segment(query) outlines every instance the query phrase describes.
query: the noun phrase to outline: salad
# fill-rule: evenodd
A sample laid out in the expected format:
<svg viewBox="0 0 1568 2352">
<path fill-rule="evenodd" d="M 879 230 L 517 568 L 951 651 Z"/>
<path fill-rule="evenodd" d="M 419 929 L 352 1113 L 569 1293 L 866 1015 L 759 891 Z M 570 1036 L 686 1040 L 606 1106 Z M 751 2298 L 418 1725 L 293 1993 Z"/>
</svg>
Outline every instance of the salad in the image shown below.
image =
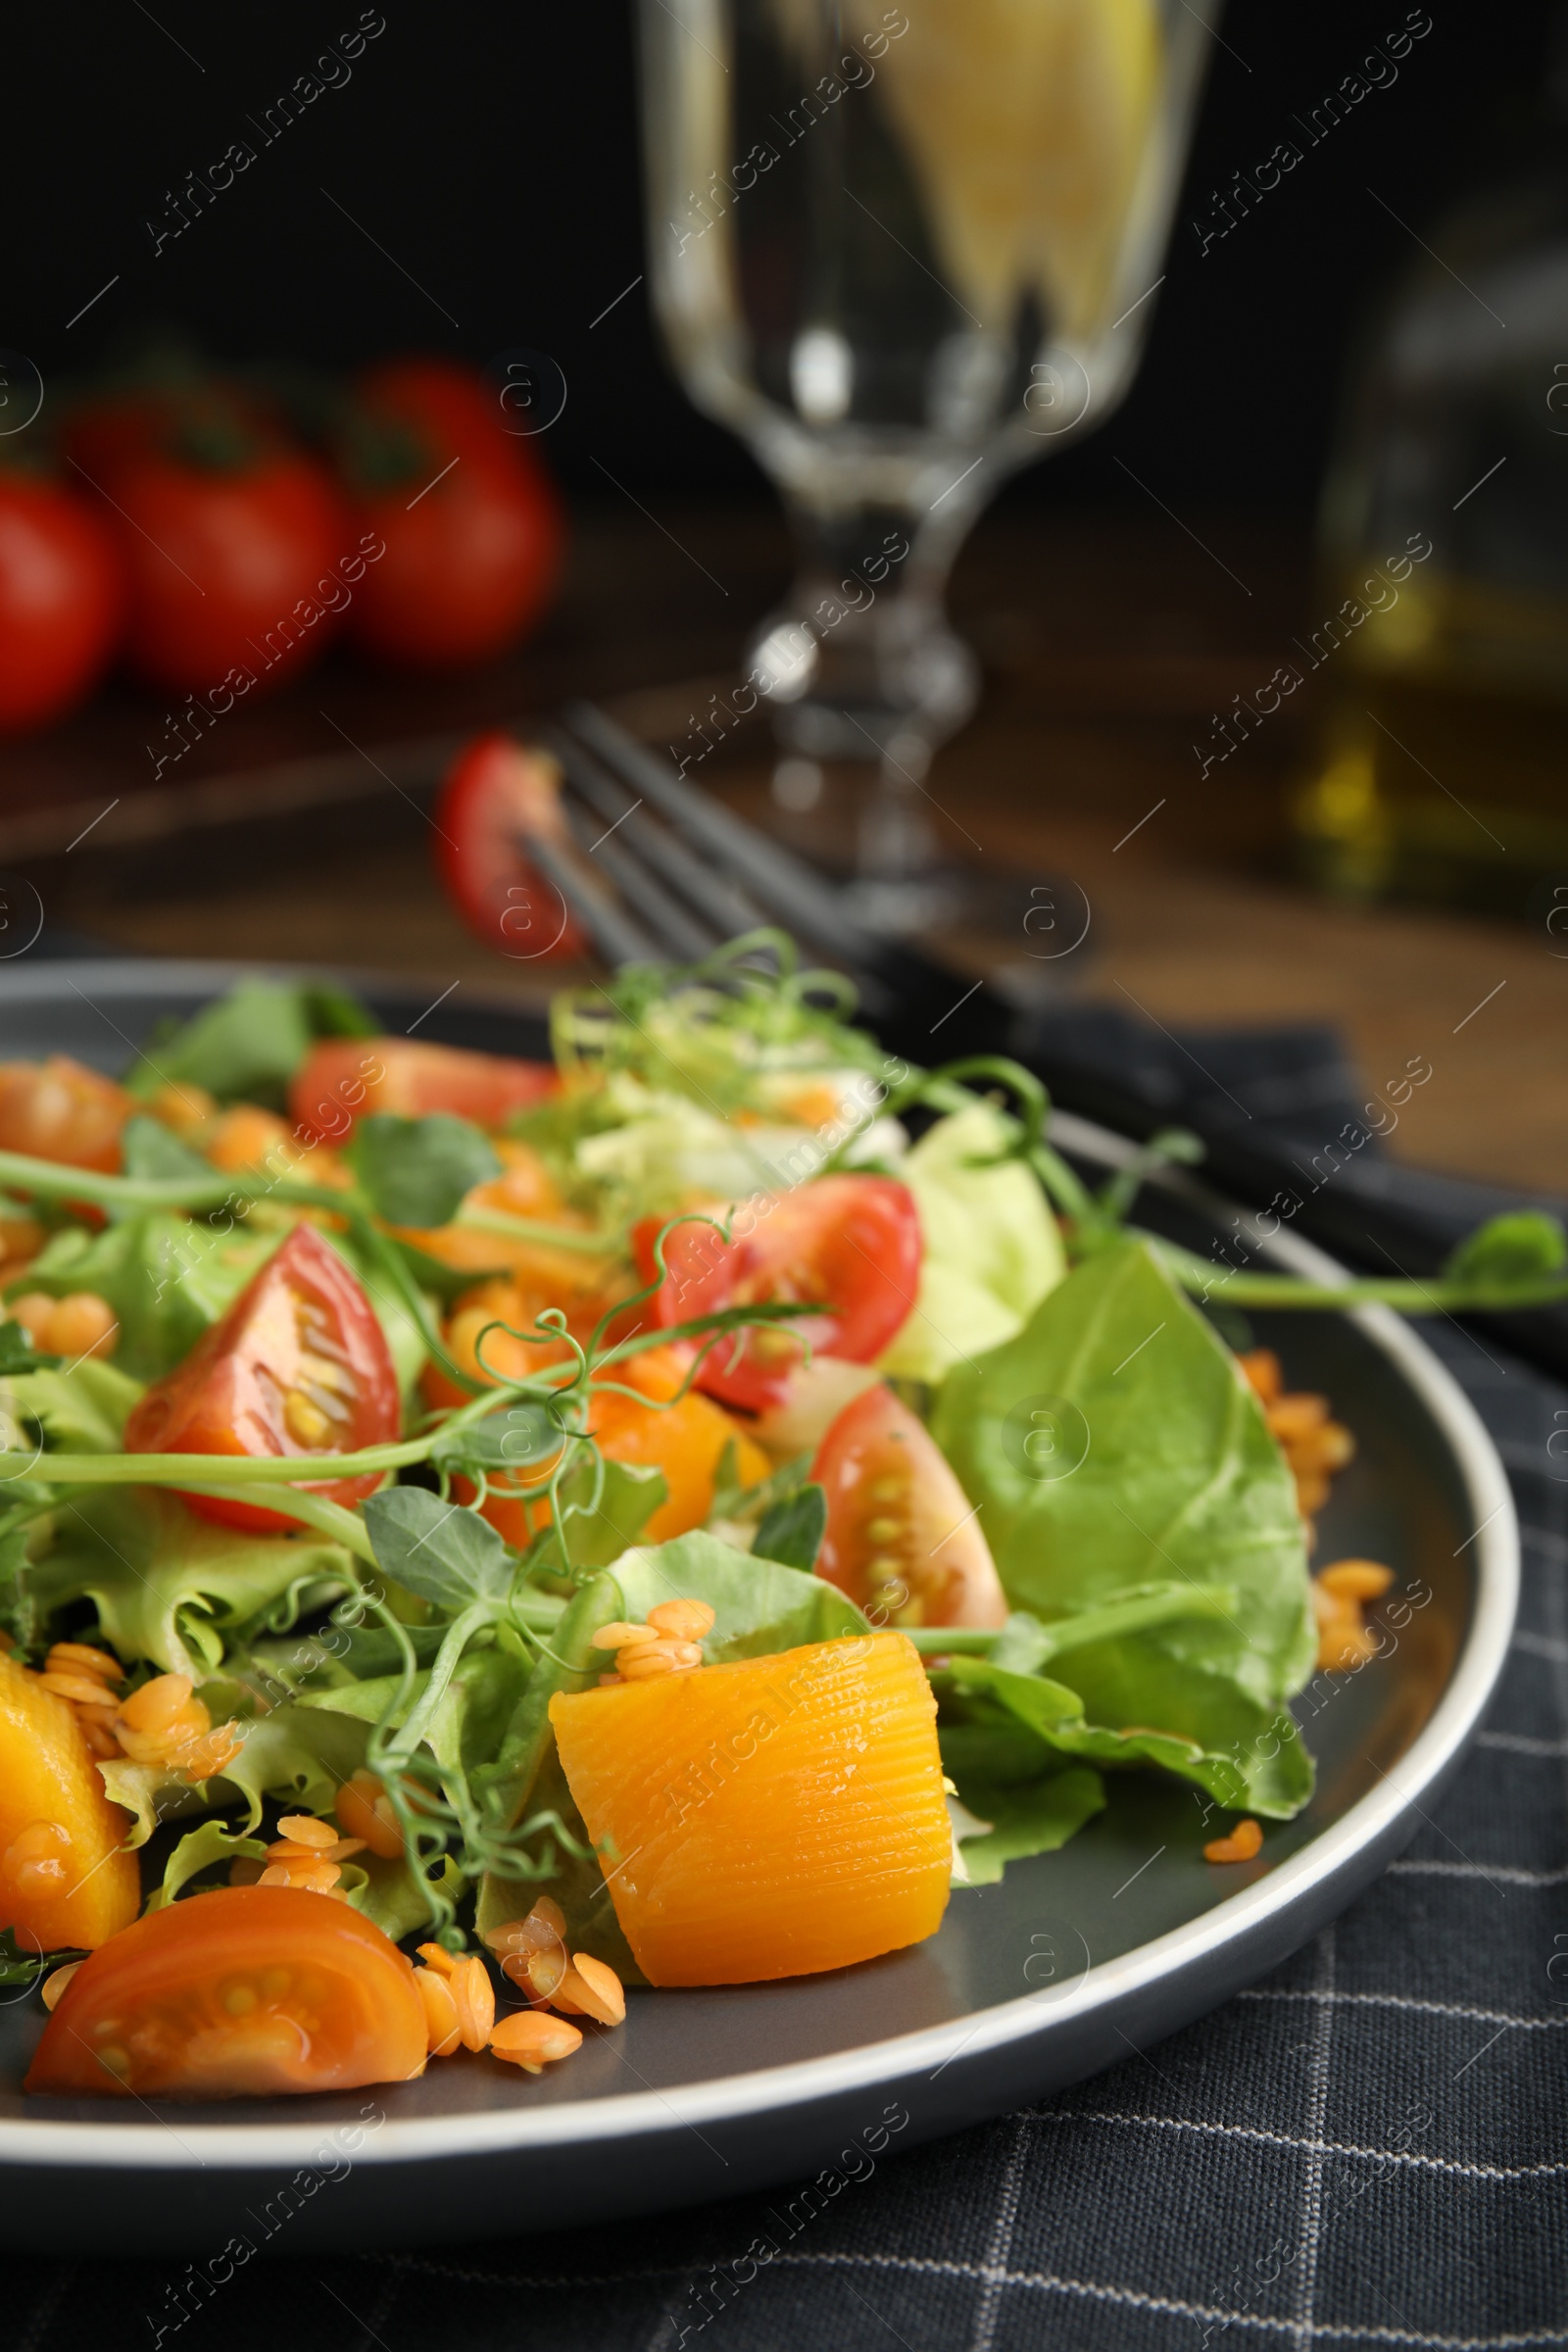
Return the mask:
<svg viewBox="0 0 1568 2352">
<path fill-rule="evenodd" d="M 643 967 L 556 1000 L 548 1065 L 390 1036 L 338 989 L 255 979 L 149 1045 L 120 1084 L 66 1059 L 0 1065 L 0 1966 L 49 2011 L 26 2085 L 35 2092 L 210 2098 L 403 2081 L 462 2048 L 538 2071 L 624 2019 L 626 1987 L 748 1983 L 853 1966 L 933 1935 L 952 1890 L 1059 1847 L 1104 1807 L 1113 1775 L 1155 1770 L 1192 1786 L 1215 1869 L 1266 1869 L 1263 1830 L 1307 1801 L 1313 1767 L 1289 1703 L 1315 1673 L 1353 1670 L 1381 1646 L 1364 1614 L 1393 1581 L 1379 1562 L 1311 1563 L 1314 1518 L 1354 1441 L 1239 1324 L 1248 1303 L 1516 1304 L 1564 1292 L 1562 1232 L 1535 1215 L 1483 1228 L 1438 1283 L 1318 1287 L 1218 1269 L 1129 1222 L 1144 1175 L 1184 1141 L 1164 1137 L 1095 1195 L 1051 1145 L 1046 1096 L 1027 1071 L 993 1058 L 925 1071 L 881 1051 L 838 974 L 801 972 L 783 935 L 757 933 L 689 971 Z"/>
</svg>

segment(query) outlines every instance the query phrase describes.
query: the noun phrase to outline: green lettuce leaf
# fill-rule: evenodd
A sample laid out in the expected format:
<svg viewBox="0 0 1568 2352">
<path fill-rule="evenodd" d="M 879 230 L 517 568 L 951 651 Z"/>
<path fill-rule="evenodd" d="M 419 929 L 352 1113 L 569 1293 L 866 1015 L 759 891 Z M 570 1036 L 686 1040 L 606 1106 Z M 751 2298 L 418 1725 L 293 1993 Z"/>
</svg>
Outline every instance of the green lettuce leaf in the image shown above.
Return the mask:
<svg viewBox="0 0 1568 2352">
<path fill-rule="evenodd" d="M 132 1816 L 132 1825 L 125 1841 L 132 1850 L 142 1847 L 157 1829 L 172 1821 L 209 1810 L 212 1803 L 212 1782 L 195 1785 L 159 1767 L 137 1764 L 125 1757 L 102 1761 L 99 1768 L 107 1794 Z"/>
<path fill-rule="evenodd" d="M 999 1881 L 1007 1862 L 1060 1849 L 1106 1802 L 1102 1775 L 1086 1766 L 1061 1770 L 1021 1787 L 972 1783 L 962 1790 L 963 1807 L 987 1825 L 981 1834 L 960 1838 L 961 1863 L 968 1883 L 977 1886 Z"/>
<path fill-rule="evenodd" d="M 190 1881 L 204 1871 L 221 1863 L 229 1863 L 238 1858 L 265 1860 L 266 1844 L 242 1831 L 231 1833 L 222 1821 L 211 1817 L 179 1839 L 167 1861 L 162 1882 L 145 1906 L 151 1912 L 172 1904 Z"/>
<path fill-rule="evenodd" d="M 348 1715 L 310 1708 L 295 1700 L 242 1724 L 240 1752 L 207 1786 L 209 1803 L 230 1803 L 232 1790 L 247 1806 L 246 1831 L 254 1831 L 262 1818 L 264 1800 L 270 1799 L 286 1809 L 330 1816 L 338 1788 L 365 1764 L 368 1725 Z"/>
<path fill-rule="evenodd" d="M 121 1452 L 125 1420 L 143 1393 L 142 1384 L 96 1357 L 86 1357 L 70 1369 L 46 1369 L 16 1375 L 5 1384 L 3 1394 L 11 1409 L 39 1428 L 48 1448 L 75 1452 L 108 1453 Z"/>
<path fill-rule="evenodd" d="M 1156 1726 L 1215 1752 L 1262 1737 L 1284 1701 L 1310 1674 L 1316 1647 L 1301 1524 L 1288 1468 L 1228 1349 L 1166 1276 L 1148 1246 L 1131 1239 L 1090 1259 L 1045 1299 L 1018 1338 L 951 1375 L 938 1400 L 933 1431 L 983 1521 L 1008 1598 L 1050 1623 L 1172 1577 L 1235 1590 L 1233 1613 L 1193 1614 L 1072 1651 L 1067 1671 L 1093 1724 Z M 1044 1463 L 1028 1449 L 1042 1415 L 1054 1435 Z"/>
<path fill-rule="evenodd" d="M 562 1616 L 548 1649 L 533 1670 L 492 1764 L 471 1775 L 471 1784 L 499 1823 L 512 1828 L 544 1812 L 556 1812 L 584 1849 L 588 1837 L 561 1767 L 547 1709 L 555 1692 L 592 1689 L 604 1667 L 604 1653 L 593 1648 L 593 1634 L 625 1615 L 626 1602 L 616 1580 L 602 1571 L 584 1583 Z M 488 1873 L 480 1885 L 476 1913 L 479 1934 L 526 1915 L 540 1894 L 548 1891 L 566 1913 L 568 1945 L 607 1961 L 627 1983 L 644 1983 L 620 1932 L 596 1857 L 579 1857 L 541 1838 L 534 1851 L 555 1856 L 555 1872 L 541 1881 Z"/>
<path fill-rule="evenodd" d="M 245 1100 L 282 1108 L 289 1081 L 318 1036 L 372 1036 L 378 1026 L 363 1004 L 332 983 L 277 982 L 257 977 L 241 980 L 227 994 L 185 1022 L 170 1024 L 155 1035 L 148 1052 L 123 1082 L 133 1093 L 150 1100 L 166 1083 L 185 1083 L 202 1088 L 223 1102 Z"/>
<path fill-rule="evenodd" d="M 431 1720 L 424 1741 L 444 1776 L 463 1779 L 494 1759 L 530 1677 L 528 1663 L 500 1644 L 468 1649 L 459 1663 Z M 369 1728 L 386 1716 L 391 1727 L 400 1727 L 422 1694 L 428 1680 L 428 1670 L 416 1674 L 404 1703 L 398 1704 L 402 1677 L 395 1673 L 300 1694 L 296 1706 L 353 1717 Z"/>
<path fill-rule="evenodd" d="M 691 1597 L 708 1602 L 715 1611 L 715 1623 L 701 1644 L 706 1664 L 764 1655 L 869 1630 L 862 1613 L 839 1590 L 817 1577 L 736 1548 L 700 1529 L 654 1546 L 637 1547 L 625 1553 L 609 1572 L 622 1596 L 621 1616 L 632 1623 L 645 1620 L 648 1609 L 673 1597 Z"/>
<path fill-rule="evenodd" d="M 318 1536 L 253 1534 L 200 1520 L 172 1494 L 151 1487 L 95 1488 L 59 1506 L 52 1548 L 21 1573 L 29 1595 L 45 1622 L 72 1601 L 92 1600 L 102 1634 L 125 1661 L 143 1660 L 200 1681 L 220 1663 L 227 1644 L 242 1647 L 250 1633 L 286 1631 L 303 1613 L 340 1597 L 353 1582 L 349 1553 L 340 1545 Z"/>
<path fill-rule="evenodd" d="M 899 1163 L 896 1172 L 916 1198 L 924 1249 L 915 1307 L 878 1364 L 891 1375 L 938 1385 L 954 1367 L 1016 1336 L 1035 1307 L 1065 1277 L 1065 1256 L 1054 1218 L 1035 1174 L 1018 1159 L 1004 1157 L 1013 1129 L 1004 1115 L 980 1101 L 938 1121 Z"/>
<path fill-rule="evenodd" d="M 57 1297 L 87 1289 L 106 1298 L 121 1324 L 115 1351 L 117 1367 L 142 1381 L 155 1380 L 182 1359 L 278 1245 L 278 1232 L 234 1229 L 224 1234 L 171 1211 L 148 1211 L 90 1235 L 80 1228 L 63 1228 L 51 1237 L 20 1285 Z"/>
</svg>

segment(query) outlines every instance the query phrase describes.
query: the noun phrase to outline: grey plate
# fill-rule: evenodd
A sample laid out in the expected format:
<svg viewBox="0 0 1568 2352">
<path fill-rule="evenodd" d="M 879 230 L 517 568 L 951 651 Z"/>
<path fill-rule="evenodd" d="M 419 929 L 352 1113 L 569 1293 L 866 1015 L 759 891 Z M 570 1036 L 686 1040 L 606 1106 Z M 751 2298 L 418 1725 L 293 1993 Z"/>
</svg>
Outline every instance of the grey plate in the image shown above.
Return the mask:
<svg viewBox="0 0 1568 2352">
<path fill-rule="evenodd" d="M 1200 1859 L 1201 1822 L 1191 1791 L 1141 1775 L 1117 1779 L 1108 1810 L 1060 1854 L 1010 1867 L 1000 1886 L 956 1893 L 939 1935 L 921 1947 L 838 1975 L 760 1986 L 632 1994 L 626 2024 L 535 2082 L 476 2057 L 442 2062 L 419 2082 L 306 2101 L 182 2108 L 24 2098 L 17 2086 L 42 2019 L 31 1995 L 0 2012 L 0 2236 L 29 2248 L 79 2246 L 85 2224 L 97 2248 L 216 2255 L 236 2234 L 257 2245 L 290 2213 L 289 2245 L 358 2248 L 508 2232 L 725 2196 L 819 2171 L 853 2141 L 901 2148 L 1037 2098 L 1188 2024 L 1278 1962 L 1344 1907 L 1406 1842 L 1479 1722 L 1501 1667 L 1515 1615 L 1519 1541 L 1507 1485 L 1492 1443 L 1451 1378 L 1408 1327 L 1375 1309 L 1342 1316 L 1257 1317 L 1258 1336 L 1281 1347 L 1292 1385 L 1327 1391 L 1360 1446 L 1322 1519 L 1323 1557 L 1368 1552 L 1430 1590 L 1376 1661 L 1354 1675 L 1321 1679 L 1296 1707 L 1320 1774 L 1315 1800 L 1296 1822 L 1272 1829 L 1256 1863 L 1217 1870 Z M 234 976 L 228 966 L 110 962 L 24 966 L 0 976 L 0 1056 L 62 1050 L 113 1070 L 159 1017 L 198 1005 Z M 501 1006 L 445 1006 L 419 1033 L 500 1050 L 540 1051 L 539 1028 Z M 1222 1205 L 1184 1179 L 1165 1188 L 1172 1229 L 1199 1233 Z M 1106 1165 L 1126 1155 L 1120 1140 L 1062 1117 L 1057 1140 Z M 428 1002 L 402 983 L 370 984 L 383 1017 L 403 1028 Z M 1285 1237 L 1268 1247 L 1277 1263 L 1322 1273 L 1331 1261 Z"/>
</svg>

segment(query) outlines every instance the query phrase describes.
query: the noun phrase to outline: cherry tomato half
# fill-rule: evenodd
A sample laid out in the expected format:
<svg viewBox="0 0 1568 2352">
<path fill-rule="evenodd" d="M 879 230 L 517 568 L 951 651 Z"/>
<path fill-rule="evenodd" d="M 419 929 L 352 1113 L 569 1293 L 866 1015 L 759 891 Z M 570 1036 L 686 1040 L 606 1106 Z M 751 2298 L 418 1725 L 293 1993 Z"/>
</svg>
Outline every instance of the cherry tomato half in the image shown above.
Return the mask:
<svg viewBox="0 0 1568 2352">
<path fill-rule="evenodd" d="M 197 1894 L 142 1917 L 106 1942 L 77 1969 L 45 2029 L 24 2082 L 26 2091 L 80 2096 L 202 2099 L 335 2090 L 418 2077 L 426 2058 L 427 2027 L 411 1964 L 379 1928 L 334 1897 L 293 1887 L 251 1886 Z"/>
<path fill-rule="evenodd" d="M 380 1323 L 354 1272 L 311 1225 L 300 1224 L 181 1364 L 148 1389 L 127 1420 L 123 1443 L 129 1452 L 182 1452 L 261 1458 L 356 1449 L 396 1440 L 402 1427 L 398 1382 Z M 226 1498 L 188 1494 L 189 1508 L 218 1523 L 267 1531 L 295 1525 L 277 1513 Z M 377 1489 L 377 1474 L 312 1483 L 304 1489 L 349 1506 Z"/>
<path fill-rule="evenodd" d="M 379 1112 L 415 1118 L 444 1111 L 488 1129 L 499 1129 L 516 1111 L 527 1108 L 557 1091 L 560 1079 L 553 1065 L 397 1037 L 319 1040 L 297 1072 L 290 1086 L 290 1108 L 297 1123 L 318 1141 L 344 1142 L 358 1117 Z"/>
<path fill-rule="evenodd" d="M 64 1164 L 112 1173 L 121 1167 L 121 1131 L 137 1105 L 133 1098 L 112 1081 L 67 1056 L 56 1054 L 41 1064 L 22 1061 L 0 1063 L 0 1148 Z"/>
<path fill-rule="evenodd" d="M 566 837 L 560 806 L 560 771 L 553 760 L 499 730 L 478 737 L 463 751 L 447 775 L 433 817 L 435 859 L 444 890 L 466 923 L 488 946 L 517 961 L 577 956 L 585 944 L 558 890 L 540 875 L 520 847 L 523 835 L 536 834 L 551 842 Z"/>
<path fill-rule="evenodd" d="M 800 1185 L 788 1193 L 741 1204 L 735 1214 L 731 1243 L 705 1222 L 673 1228 L 665 1247 L 666 1277 L 648 1311 L 664 1329 L 729 1307 L 772 1301 L 821 1301 L 826 1311 L 792 1324 L 722 1339 L 705 1358 L 698 1384 L 726 1402 L 761 1412 L 785 1399 L 791 1372 L 803 1358 L 802 1333 L 817 1352 L 868 1363 L 891 1342 L 914 1305 L 922 1250 L 918 1211 L 908 1188 L 890 1178 L 843 1173 Z M 661 1218 L 641 1222 L 633 1237 L 643 1280 L 652 1280 Z"/>
<path fill-rule="evenodd" d="M 122 622 L 124 600 L 123 572 L 113 534 L 85 500 L 50 482 L 8 472 L 0 477 L 0 730 L 15 731 L 41 726 L 62 714 L 87 694 L 108 662 Z"/>
<path fill-rule="evenodd" d="M 829 1518 L 816 1571 L 863 1607 L 885 1609 L 894 1625 L 943 1625 L 991 1628 L 1004 1624 L 1008 1608 L 978 1517 L 949 1464 L 919 1420 L 882 1384 L 851 1403 L 830 1426 L 813 1462 L 809 1477 L 825 1489 Z"/>
</svg>

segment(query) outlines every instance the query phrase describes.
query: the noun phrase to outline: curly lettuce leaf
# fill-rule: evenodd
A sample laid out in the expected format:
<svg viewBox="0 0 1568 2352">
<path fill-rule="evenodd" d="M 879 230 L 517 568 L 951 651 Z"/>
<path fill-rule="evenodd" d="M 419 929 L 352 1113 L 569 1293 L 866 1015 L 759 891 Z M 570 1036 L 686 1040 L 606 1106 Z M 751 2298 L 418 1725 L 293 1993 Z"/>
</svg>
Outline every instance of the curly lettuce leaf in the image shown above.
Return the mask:
<svg viewBox="0 0 1568 2352">
<path fill-rule="evenodd" d="M 251 1633 L 286 1631 L 303 1613 L 340 1597 L 353 1582 L 350 1554 L 338 1544 L 303 1531 L 298 1535 L 250 1534 L 201 1520 L 172 1494 L 152 1487 L 95 1489 L 59 1506 L 50 1551 L 21 1572 L 27 1593 L 44 1621 L 73 1601 L 88 1598 L 96 1606 L 101 1633 L 124 1661 L 148 1660 L 162 1670 L 185 1673 L 198 1683 L 220 1664 L 227 1645 L 242 1647 Z"/>
<path fill-rule="evenodd" d="M 163 1880 L 146 1904 L 148 1912 L 164 1908 L 174 1902 L 188 1883 L 207 1869 L 242 1858 L 261 1861 L 266 1858 L 266 1844 L 243 1832 L 230 1832 L 222 1821 L 211 1817 L 179 1839 L 166 1863 Z"/>
<path fill-rule="evenodd" d="M 424 1741 L 445 1778 L 464 1779 L 496 1755 L 529 1679 L 529 1665 L 509 1648 L 498 1646 L 469 1649 L 461 1659 L 432 1717 Z M 390 1726 L 398 1729 L 422 1695 L 428 1681 L 428 1669 L 416 1673 L 400 1704 L 401 1677 L 395 1673 L 299 1694 L 298 1707 L 353 1717 L 369 1728 L 385 1717 Z"/>
<path fill-rule="evenodd" d="M 89 1289 L 107 1298 L 121 1325 L 115 1351 L 117 1367 L 140 1380 L 155 1380 L 182 1359 L 213 1322 L 217 1320 L 278 1243 L 277 1232 L 220 1231 L 172 1211 L 143 1211 L 91 1235 L 79 1226 L 58 1230 L 28 1268 L 24 1286 L 56 1297 Z"/>
<path fill-rule="evenodd" d="M 142 1385 L 115 1366 L 88 1356 L 68 1369 L 45 1368 L 12 1377 L 0 1392 L 9 1411 L 37 1427 L 48 1449 L 104 1454 L 121 1451 L 125 1421 L 143 1392 Z"/>
<path fill-rule="evenodd" d="M 1217 1750 L 1249 1738 L 1309 1675 L 1316 1649 L 1302 1530 L 1290 1472 L 1229 1350 L 1171 1282 L 1147 1245 L 1132 1239 L 1088 1260 L 1043 1301 L 1019 1337 L 950 1376 L 937 1402 L 933 1431 L 972 1501 L 983 1507 L 985 1529 L 1009 1599 L 1048 1623 L 1171 1577 L 1234 1589 L 1237 1604 L 1228 1615 L 1195 1613 L 1071 1652 L 1070 1680 L 1094 1723 L 1157 1725 Z M 1040 1413 L 1070 1441 L 1040 1463 L 1027 1445 Z"/>
<path fill-rule="evenodd" d="M 133 1850 L 144 1845 L 156 1830 L 170 1822 L 208 1810 L 212 1802 L 211 1783 L 195 1784 L 161 1767 L 133 1763 L 127 1758 L 112 1758 L 100 1763 L 99 1770 L 108 1796 L 131 1815 L 131 1826 L 124 1842 Z"/>
<path fill-rule="evenodd" d="M 263 1816 L 264 1800 L 270 1799 L 289 1809 L 330 1816 L 338 1788 L 365 1764 L 368 1726 L 349 1716 L 310 1709 L 296 1700 L 240 1725 L 240 1750 L 207 1786 L 210 1803 L 229 1802 L 232 1789 L 247 1805 L 246 1831 L 254 1831 Z"/>
<path fill-rule="evenodd" d="M 917 1297 L 910 1314 L 878 1364 L 889 1375 L 939 1385 L 956 1366 L 1014 1338 L 1039 1302 L 1065 1277 L 1066 1261 L 1057 1228 L 1036 1176 L 1018 1158 L 1005 1156 L 1014 1130 L 1010 1121 L 991 1104 L 978 1102 L 938 1121 L 897 1165 L 897 1174 L 915 1197 L 924 1246 Z"/>
</svg>

